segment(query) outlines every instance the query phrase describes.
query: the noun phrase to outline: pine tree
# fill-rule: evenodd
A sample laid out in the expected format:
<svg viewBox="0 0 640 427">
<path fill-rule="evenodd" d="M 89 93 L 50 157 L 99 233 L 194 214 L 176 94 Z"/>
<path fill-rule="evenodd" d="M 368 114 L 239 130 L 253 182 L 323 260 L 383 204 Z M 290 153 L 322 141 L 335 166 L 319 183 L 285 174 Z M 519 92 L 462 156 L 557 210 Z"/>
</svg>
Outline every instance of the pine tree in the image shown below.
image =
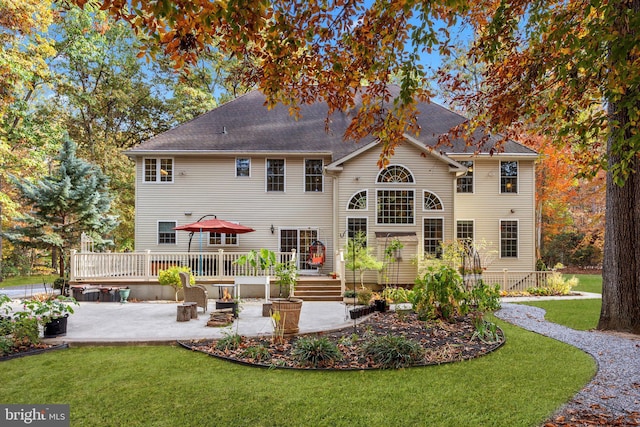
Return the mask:
<svg viewBox="0 0 640 427">
<path fill-rule="evenodd" d="M 67 137 L 56 160 L 57 168 L 41 180 L 32 182 L 11 176 L 11 182 L 16 186 L 25 205 L 32 205 L 32 211 L 15 220 L 19 224 L 3 234 L 12 242 L 26 246 L 52 250 L 52 258 L 57 258 L 60 276 L 65 275 L 65 259 L 71 247 L 78 246 L 82 232 L 92 236 L 97 245 L 107 245 L 111 242 L 102 238 L 110 232 L 118 225 L 117 217 L 108 214 L 112 199 L 108 189 L 109 178 L 98 167 L 76 156 L 77 144 Z"/>
</svg>

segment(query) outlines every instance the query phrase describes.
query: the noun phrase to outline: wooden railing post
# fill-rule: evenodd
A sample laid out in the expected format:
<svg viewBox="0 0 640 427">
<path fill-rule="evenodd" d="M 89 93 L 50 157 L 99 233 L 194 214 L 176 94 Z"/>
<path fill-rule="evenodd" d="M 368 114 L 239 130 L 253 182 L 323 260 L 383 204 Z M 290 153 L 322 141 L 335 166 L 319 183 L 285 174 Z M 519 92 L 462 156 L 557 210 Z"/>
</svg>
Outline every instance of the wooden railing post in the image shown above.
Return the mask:
<svg viewBox="0 0 640 427">
<path fill-rule="evenodd" d="M 151 250 L 146 249 L 145 253 L 144 262 L 144 275 L 147 281 L 148 280 L 149 280 L 151 276 Z"/>
<path fill-rule="evenodd" d="M 225 270 L 224 256 L 224 249 L 220 248 L 218 251 L 217 258 L 218 256 L 217 265 L 218 267 L 216 271 L 216 278 L 219 279 L 226 275 L 225 274 L 224 268 Z M 214 266 L 215 264 L 215 259 L 214 261 Z"/>
<path fill-rule="evenodd" d="M 70 267 L 69 280 L 74 282 L 76 277 L 76 273 L 75 269 L 77 264 L 76 263 L 76 258 L 77 250 L 73 249 L 72 249 L 70 253 Z"/>
<path fill-rule="evenodd" d="M 507 288 L 508 282 L 508 269 L 504 268 L 503 271 L 503 288 L 504 290 L 508 290 L 508 286 Z"/>
</svg>

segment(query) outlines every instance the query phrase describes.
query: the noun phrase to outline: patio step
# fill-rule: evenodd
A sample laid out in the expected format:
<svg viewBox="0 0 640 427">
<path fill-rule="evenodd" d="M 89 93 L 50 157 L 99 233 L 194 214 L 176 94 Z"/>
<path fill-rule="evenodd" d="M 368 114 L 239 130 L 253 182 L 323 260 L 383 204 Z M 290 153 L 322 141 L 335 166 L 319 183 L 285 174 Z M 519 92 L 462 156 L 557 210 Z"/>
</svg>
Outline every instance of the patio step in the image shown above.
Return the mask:
<svg viewBox="0 0 640 427">
<path fill-rule="evenodd" d="M 342 301 L 340 281 L 336 283 L 332 281 L 323 283 L 317 281 L 309 283 L 305 283 L 304 281 L 300 281 L 296 286 L 295 292 L 295 296 L 303 300 L 310 301 Z"/>
</svg>

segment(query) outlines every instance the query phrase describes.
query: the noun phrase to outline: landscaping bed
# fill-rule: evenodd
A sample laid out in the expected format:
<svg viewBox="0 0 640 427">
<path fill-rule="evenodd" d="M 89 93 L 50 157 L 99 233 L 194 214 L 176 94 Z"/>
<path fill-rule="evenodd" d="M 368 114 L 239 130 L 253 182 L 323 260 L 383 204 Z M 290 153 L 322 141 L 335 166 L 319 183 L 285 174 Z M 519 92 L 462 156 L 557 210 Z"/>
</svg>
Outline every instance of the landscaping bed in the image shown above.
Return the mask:
<svg viewBox="0 0 640 427">
<path fill-rule="evenodd" d="M 418 320 L 416 314 L 412 313 L 399 315 L 394 312 L 376 312 L 354 327 L 349 327 L 338 330 L 306 335 L 284 337 L 276 343 L 271 336 L 261 337 L 242 337 L 231 334 L 220 340 L 199 340 L 179 342 L 184 347 L 234 362 L 262 367 L 275 368 L 354 370 L 433 365 L 475 358 L 489 353 L 500 347 L 505 341 L 503 332 L 498 328 L 494 340 L 481 339 L 477 332 L 472 315 L 457 317 L 451 322 L 436 321 L 428 323 Z M 422 349 L 414 352 L 418 357 L 404 359 L 405 363 L 395 365 L 382 362 L 366 350 L 371 348 L 371 342 L 382 337 L 404 337 L 411 344 L 415 343 Z M 302 359 L 296 349 L 299 340 L 306 340 L 307 355 L 315 351 L 314 363 Z M 337 357 L 323 359 L 321 352 L 333 344 L 340 351 Z M 325 338 L 323 346 L 310 348 L 310 338 Z M 384 348 L 380 350 L 389 356 L 398 348 Z M 391 346 L 396 345 L 399 349 L 404 344 L 393 341 Z"/>
</svg>

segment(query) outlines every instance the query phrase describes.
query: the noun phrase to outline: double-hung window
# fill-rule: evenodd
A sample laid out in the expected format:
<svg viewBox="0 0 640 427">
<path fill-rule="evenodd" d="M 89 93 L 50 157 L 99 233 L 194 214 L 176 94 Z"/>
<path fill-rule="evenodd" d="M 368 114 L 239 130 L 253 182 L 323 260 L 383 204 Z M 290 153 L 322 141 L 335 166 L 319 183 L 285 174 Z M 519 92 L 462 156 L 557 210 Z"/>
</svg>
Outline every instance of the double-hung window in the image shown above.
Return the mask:
<svg viewBox="0 0 640 427">
<path fill-rule="evenodd" d="M 443 218 L 424 218 L 423 230 L 424 238 L 423 247 L 424 253 L 440 258 L 442 257 L 443 225 Z"/>
<path fill-rule="evenodd" d="M 504 194 L 505 193 L 518 193 L 518 162 L 514 161 L 500 161 L 500 192 Z"/>
<path fill-rule="evenodd" d="M 218 233 L 211 232 L 209 235 L 209 245 L 238 245 L 238 239 L 237 234 Z"/>
<path fill-rule="evenodd" d="M 518 221 L 514 220 L 500 220 L 500 254 L 501 258 L 518 258 Z"/>
<path fill-rule="evenodd" d="M 173 158 L 144 158 L 143 169 L 144 182 L 153 183 L 169 183 L 173 182 L 174 171 Z"/>
<path fill-rule="evenodd" d="M 157 240 L 159 245 L 168 244 L 176 244 L 176 230 L 173 228 L 177 226 L 177 221 L 158 221 L 158 229 Z"/>
<path fill-rule="evenodd" d="M 467 172 L 464 175 L 457 178 L 457 193 L 473 193 L 473 173 L 474 161 L 459 161 L 459 163 L 467 168 Z"/>
<path fill-rule="evenodd" d="M 323 160 L 319 159 L 305 159 L 305 192 L 323 192 Z"/>
<path fill-rule="evenodd" d="M 285 192 L 285 159 L 267 159 L 266 164 L 266 191 L 271 192 Z"/>
<path fill-rule="evenodd" d="M 250 177 L 250 167 L 251 163 L 250 158 L 236 158 L 236 177 Z"/>
</svg>

